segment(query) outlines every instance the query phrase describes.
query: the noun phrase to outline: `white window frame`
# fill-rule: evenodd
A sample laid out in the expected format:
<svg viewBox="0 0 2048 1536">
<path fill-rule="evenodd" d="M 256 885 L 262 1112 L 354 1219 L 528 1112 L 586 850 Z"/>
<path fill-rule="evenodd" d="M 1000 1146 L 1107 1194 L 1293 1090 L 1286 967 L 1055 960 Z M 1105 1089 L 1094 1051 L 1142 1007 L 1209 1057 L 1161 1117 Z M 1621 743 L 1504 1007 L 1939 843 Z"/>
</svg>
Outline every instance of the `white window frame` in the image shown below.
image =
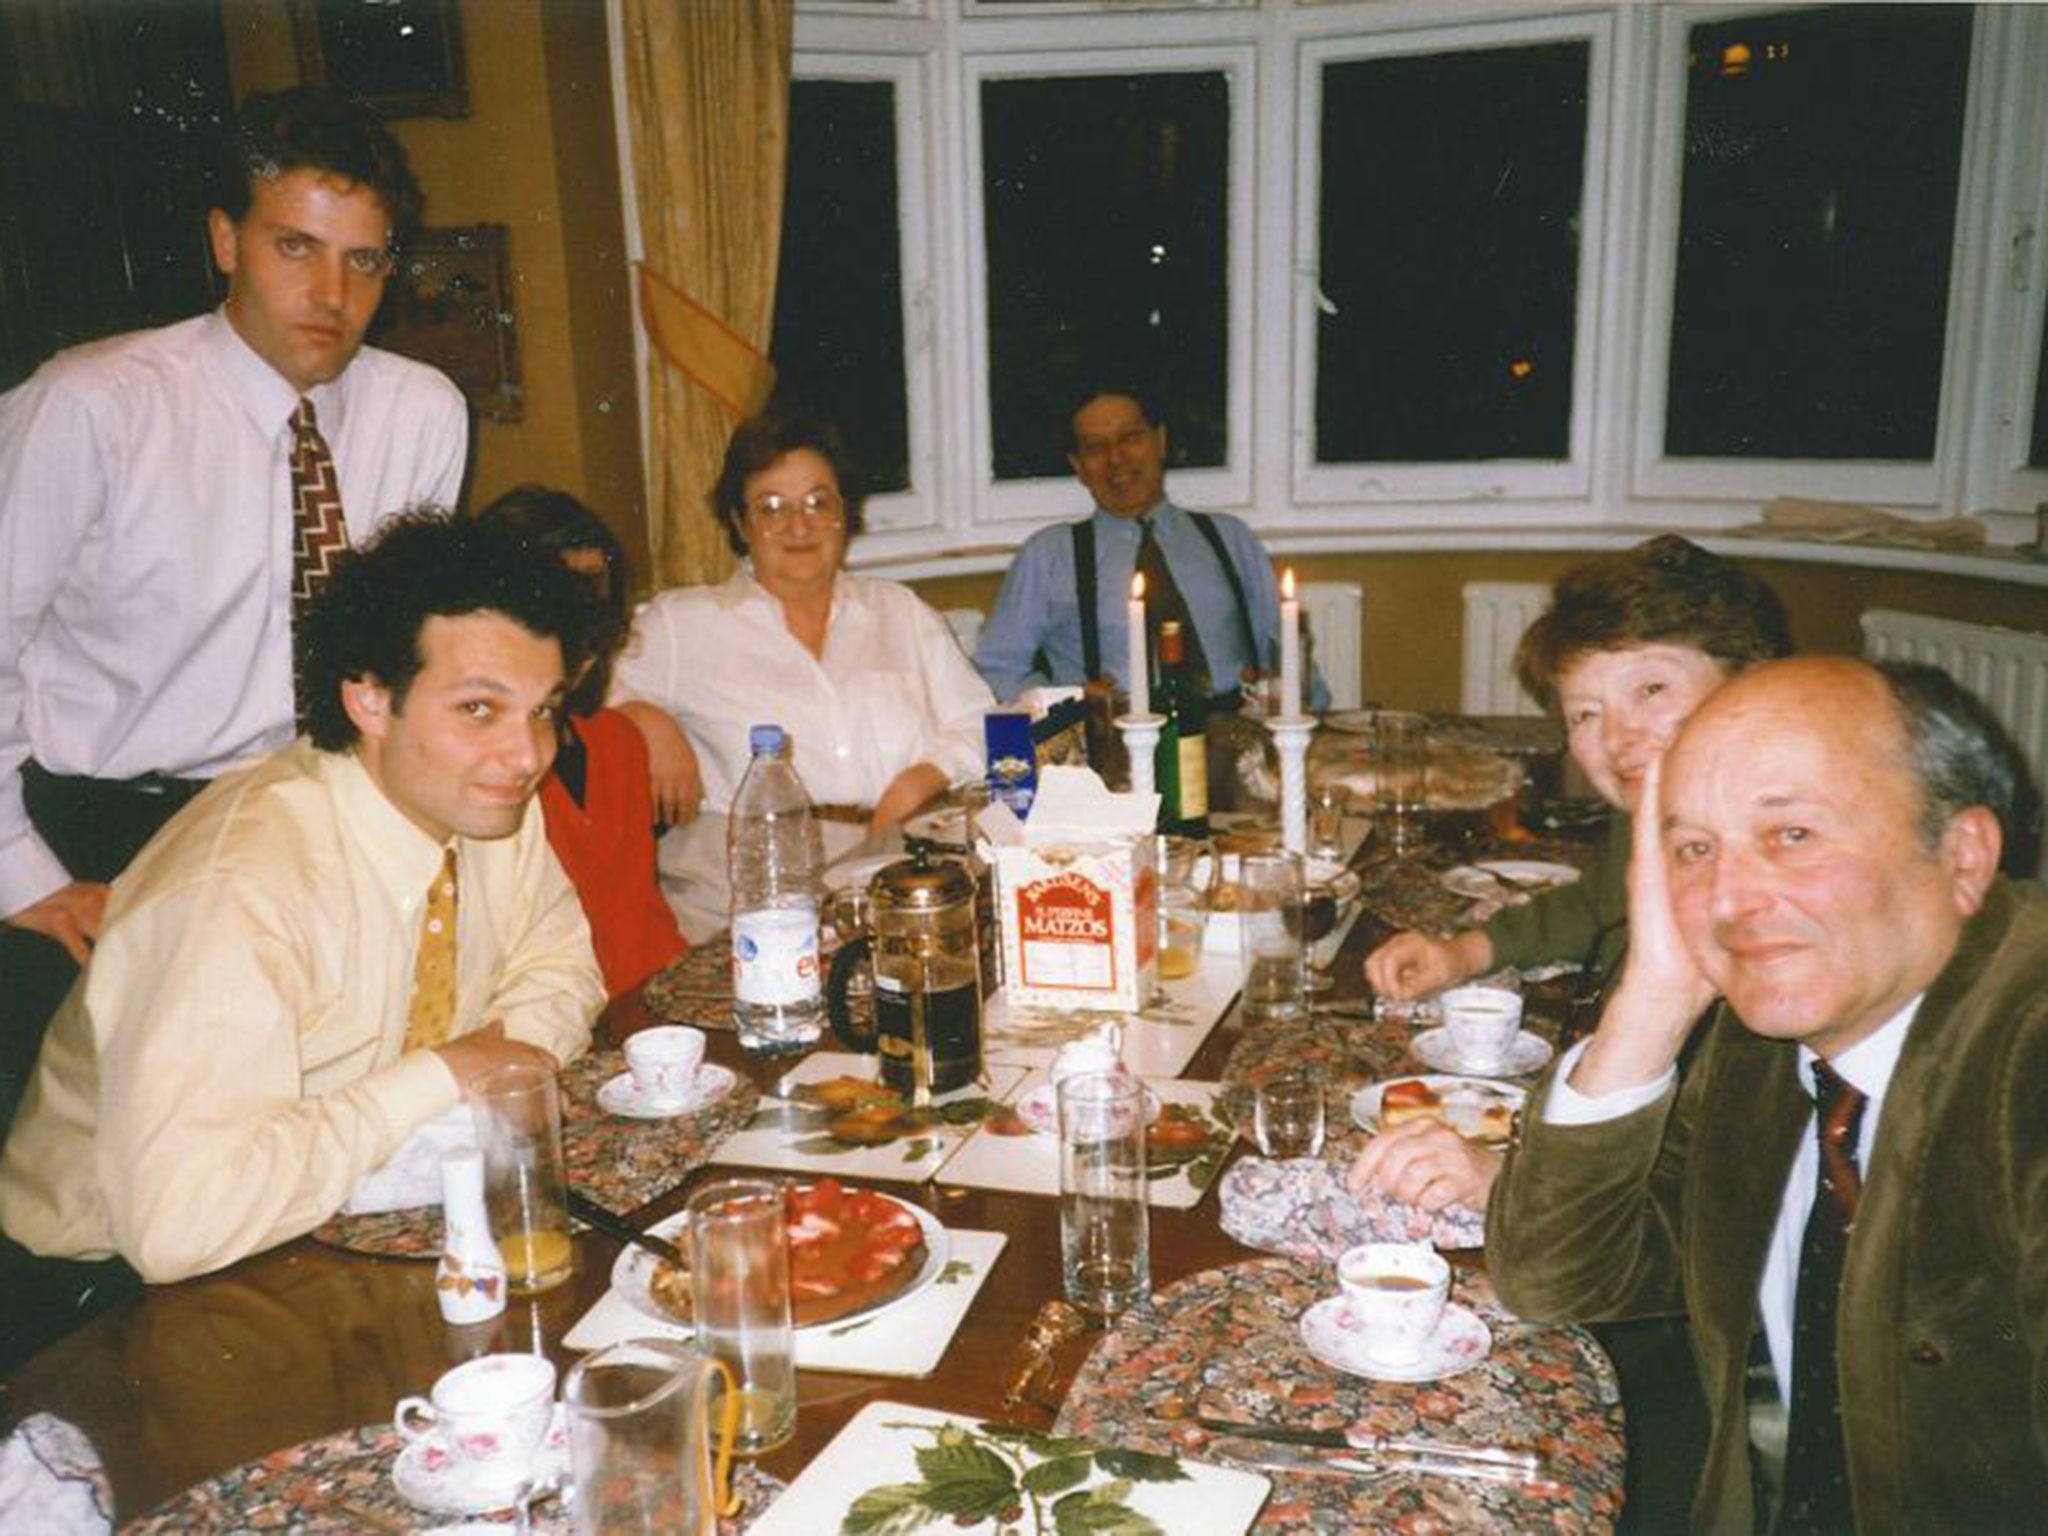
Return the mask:
<svg viewBox="0 0 2048 1536">
<path fill-rule="evenodd" d="M 997 481 L 993 473 L 987 281 L 981 86 L 992 80 L 1205 73 L 1224 75 L 1229 101 L 1226 285 L 1227 434 L 1224 466 L 1216 468 L 1176 468 L 1169 475 L 1170 492 L 1178 503 L 1205 508 L 1244 506 L 1251 496 L 1250 447 L 1253 262 L 1256 193 L 1257 52 L 1252 43 L 1174 47 L 1123 47 L 970 54 L 963 61 L 961 102 L 964 146 L 970 170 L 965 180 L 965 291 L 968 310 L 968 374 L 974 385 L 968 439 L 975 480 L 973 495 L 979 524 L 1025 532 L 1048 521 L 1082 515 L 1088 507 L 1070 477 Z M 1046 422 L 1047 433 L 1064 435 L 1064 423 Z"/>
<path fill-rule="evenodd" d="M 930 533 L 962 520 L 944 518 L 937 431 L 939 390 L 937 358 L 928 136 L 925 132 L 933 58 L 921 53 L 863 53 L 804 50 L 794 54 L 792 74 L 795 81 L 885 82 L 892 86 L 895 130 L 900 301 L 905 331 L 903 344 L 909 490 L 869 496 L 860 548 L 866 559 L 914 552 L 930 544 Z M 849 444 L 857 457 L 862 445 Z"/>
<path fill-rule="evenodd" d="M 1864 501 L 1902 507 L 1936 507 L 1966 402 L 1962 364 L 1971 341 L 1962 322 L 1974 298 L 1972 278 L 1984 237 L 1970 215 L 1980 205 L 1981 161 L 1986 145 L 1992 6 L 1975 11 L 1957 193 L 1957 209 L 1934 448 L 1928 461 L 1733 459 L 1672 457 L 1663 452 L 1682 193 L 1688 34 L 1697 25 L 1746 16 L 1797 12 L 1815 7 L 1710 4 L 1661 7 L 1656 18 L 1656 79 L 1651 116 L 1652 154 L 1648 240 L 1642 263 L 1645 287 L 1640 336 L 1632 491 L 1647 498 L 1694 498 L 1751 504 L 1781 495 Z"/>
<path fill-rule="evenodd" d="M 1607 289 L 1608 121 L 1614 42 L 1612 16 L 1594 13 L 1499 23 L 1311 39 L 1299 48 L 1297 77 L 1295 267 L 1293 358 L 1293 499 L 1299 507 L 1338 508 L 1391 503 L 1586 499 L 1592 486 L 1595 382 L 1599 372 L 1599 297 Z M 1562 460 L 1493 460 L 1466 462 L 1320 463 L 1316 457 L 1317 326 L 1321 293 L 1317 264 L 1320 249 L 1322 88 L 1326 66 L 1352 61 L 1539 45 L 1554 42 L 1585 42 L 1588 46 L 1587 117 L 1581 191 L 1573 373 L 1566 457 Z"/>
</svg>

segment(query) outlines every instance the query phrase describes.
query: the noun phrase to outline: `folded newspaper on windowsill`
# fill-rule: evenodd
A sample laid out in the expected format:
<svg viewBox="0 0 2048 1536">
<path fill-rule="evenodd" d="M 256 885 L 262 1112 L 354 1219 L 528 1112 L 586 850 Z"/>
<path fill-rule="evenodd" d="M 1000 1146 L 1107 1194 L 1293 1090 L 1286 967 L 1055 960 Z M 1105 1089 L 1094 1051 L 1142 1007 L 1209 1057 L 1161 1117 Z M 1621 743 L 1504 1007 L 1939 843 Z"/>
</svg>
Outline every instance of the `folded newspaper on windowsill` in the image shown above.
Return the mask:
<svg viewBox="0 0 2048 1536">
<path fill-rule="evenodd" d="M 1762 522 L 1728 530 L 1731 535 L 1825 543 L 1844 543 L 1939 552 L 1970 553 L 1980 551 L 1986 543 L 1985 526 L 1974 518 L 1964 517 L 1925 521 L 1892 514 L 1864 504 L 1782 496 L 1767 503 Z"/>
</svg>

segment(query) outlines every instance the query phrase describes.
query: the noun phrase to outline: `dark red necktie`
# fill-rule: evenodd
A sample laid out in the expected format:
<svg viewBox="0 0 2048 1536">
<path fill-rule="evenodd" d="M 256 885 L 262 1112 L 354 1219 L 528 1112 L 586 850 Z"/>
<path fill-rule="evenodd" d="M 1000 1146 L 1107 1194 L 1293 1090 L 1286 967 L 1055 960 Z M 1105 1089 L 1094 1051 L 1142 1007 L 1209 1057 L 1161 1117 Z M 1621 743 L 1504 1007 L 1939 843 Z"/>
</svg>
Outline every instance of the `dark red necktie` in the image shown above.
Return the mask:
<svg viewBox="0 0 2048 1536">
<path fill-rule="evenodd" d="M 348 545 L 336 470 L 328 447 L 318 428 L 314 405 L 302 397 L 290 421 L 294 435 L 291 470 L 295 530 L 291 598 L 295 722 L 303 731 L 307 714 L 300 660 L 300 639 L 305 613 L 330 577 L 336 555 Z"/>
<path fill-rule="evenodd" d="M 1209 688 L 1209 669 L 1200 637 L 1183 593 L 1175 579 L 1157 540 L 1150 516 L 1139 518 L 1140 540 L 1134 568 L 1144 576 L 1148 651 L 1156 673 L 1160 628 L 1167 621 L 1178 621 L 1183 639 L 1183 665 L 1199 680 L 1205 693 Z"/>
<path fill-rule="evenodd" d="M 1848 1480 L 1835 1348 L 1844 1253 L 1861 1191 L 1856 1142 L 1866 1096 L 1818 1060 L 1814 1066 L 1819 1173 L 1801 1252 L 1794 1313 L 1787 1460 L 1780 1516 L 1775 1529 L 1782 1536 L 1852 1533 L 1855 1529 Z"/>
</svg>

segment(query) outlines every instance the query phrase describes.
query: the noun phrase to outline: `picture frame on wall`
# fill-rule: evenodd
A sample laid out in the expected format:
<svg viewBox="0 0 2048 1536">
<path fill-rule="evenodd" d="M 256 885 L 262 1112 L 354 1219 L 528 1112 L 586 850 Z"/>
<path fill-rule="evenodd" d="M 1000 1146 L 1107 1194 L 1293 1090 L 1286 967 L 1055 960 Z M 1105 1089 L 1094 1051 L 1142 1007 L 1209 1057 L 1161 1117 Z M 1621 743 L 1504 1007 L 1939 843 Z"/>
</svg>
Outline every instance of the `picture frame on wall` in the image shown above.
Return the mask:
<svg viewBox="0 0 2048 1536">
<path fill-rule="evenodd" d="M 466 68 L 458 0 L 288 0 L 302 79 L 307 83 L 329 85 L 365 100 L 387 119 L 429 116 L 457 118 L 469 115 Z"/>
<path fill-rule="evenodd" d="M 378 346 L 439 368 L 462 390 L 479 419 L 503 422 L 523 420 L 524 403 L 509 271 L 508 230 L 502 223 L 419 229 L 402 255 L 398 280 L 391 284 L 373 339 Z"/>
</svg>

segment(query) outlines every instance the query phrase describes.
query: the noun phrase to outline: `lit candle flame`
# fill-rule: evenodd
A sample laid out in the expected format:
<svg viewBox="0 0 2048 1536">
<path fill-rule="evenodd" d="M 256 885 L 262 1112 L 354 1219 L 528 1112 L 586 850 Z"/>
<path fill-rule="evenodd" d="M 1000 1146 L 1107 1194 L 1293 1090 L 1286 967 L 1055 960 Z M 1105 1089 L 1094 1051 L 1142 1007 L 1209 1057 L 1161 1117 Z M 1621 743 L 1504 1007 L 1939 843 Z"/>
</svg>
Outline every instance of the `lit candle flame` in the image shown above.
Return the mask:
<svg viewBox="0 0 2048 1536">
<path fill-rule="evenodd" d="M 1131 595 L 1133 601 L 1142 601 L 1145 595 L 1145 575 L 1141 572 L 1137 572 L 1132 576 Z"/>
<path fill-rule="evenodd" d="M 1292 601 L 1296 596 L 1295 578 L 1292 568 L 1288 567 L 1283 572 L 1281 583 L 1281 592 L 1284 599 Z"/>
</svg>

